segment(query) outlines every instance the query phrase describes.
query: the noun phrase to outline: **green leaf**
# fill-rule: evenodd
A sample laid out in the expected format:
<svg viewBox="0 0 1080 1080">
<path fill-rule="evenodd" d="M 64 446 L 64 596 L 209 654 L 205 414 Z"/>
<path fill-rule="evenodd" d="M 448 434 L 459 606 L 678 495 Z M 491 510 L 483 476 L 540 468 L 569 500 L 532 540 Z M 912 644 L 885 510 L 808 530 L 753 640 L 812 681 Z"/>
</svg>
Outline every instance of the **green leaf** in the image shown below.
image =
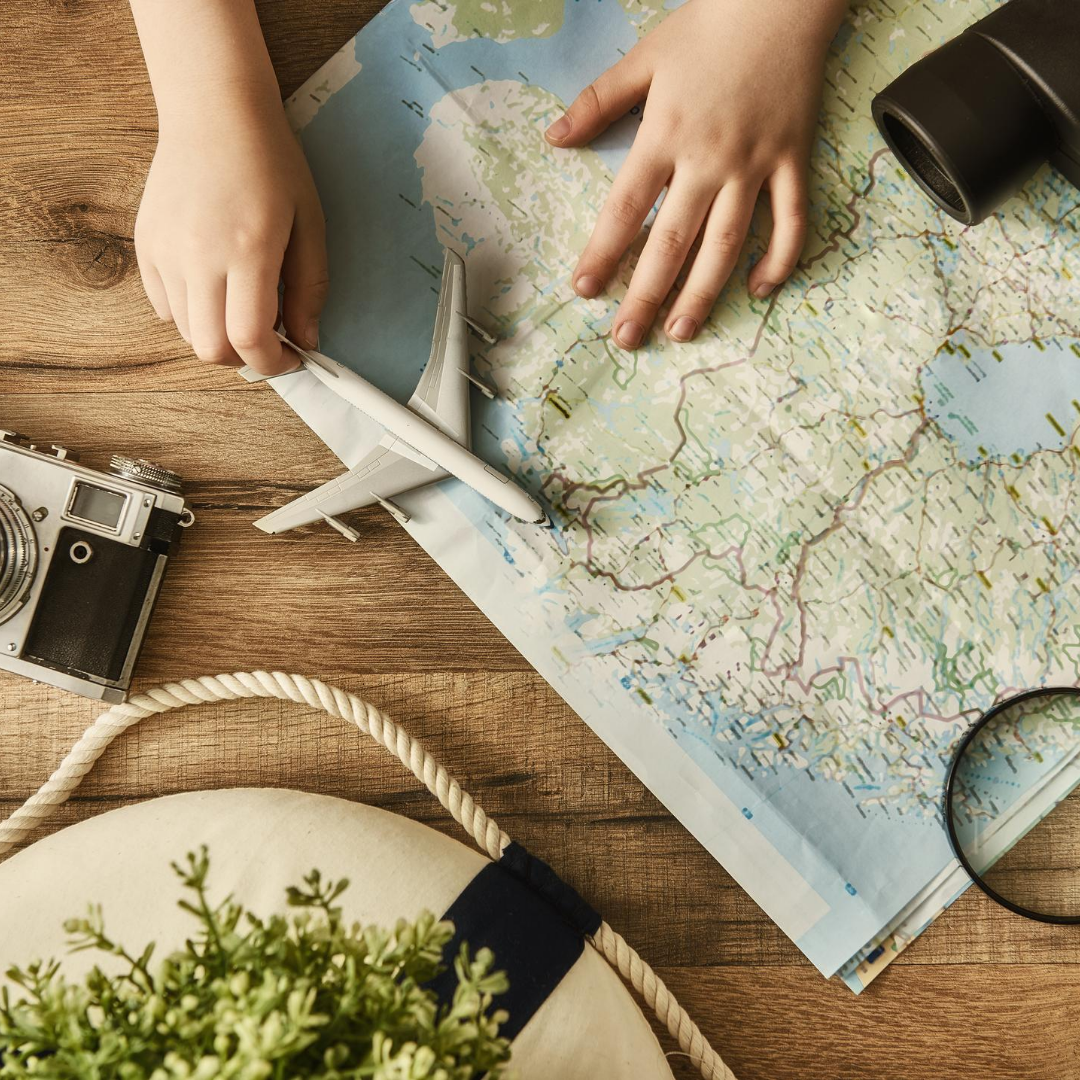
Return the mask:
<svg viewBox="0 0 1080 1080">
<path fill-rule="evenodd" d="M 296 1077 L 323 1080 L 467 1080 L 484 1075 L 497 1079 L 509 1057 L 509 1044 L 497 1035 L 506 1013 L 492 1010 L 491 1001 L 509 985 L 488 949 L 471 956 L 465 946 L 453 960 L 458 983 L 451 1006 L 442 1010 L 424 984 L 443 968 L 442 951 L 453 935 L 453 926 L 425 911 L 414 921 L 400 920 L 393 929 L 344 923 L 338 901 L 348 888 L 348 879 L 331 880 L 315 869 L 285 894 L 293 915 L 260 918 L 229 897 L 215 904 L 209 899 L 210 854 L 202 848 L 172 865 L 184 892 L 178 903 L 196 925 L 183 948 L 167 956 L 151 971 L 155 945 L 149 942 L 136 957 L 107 936 L 100 906 L 65 924 L 74 951 L 88 950 L 123 959 L 128 969 L 118 975 L 95 966 L 80 982 L 68 983 L 57 960 L 35 962 L 6 973 L 21 997 L 5 986 L 0 993 L 0 1078 L 28 1077 L 43 1080 L 272 1080 Z"/>
</svg>

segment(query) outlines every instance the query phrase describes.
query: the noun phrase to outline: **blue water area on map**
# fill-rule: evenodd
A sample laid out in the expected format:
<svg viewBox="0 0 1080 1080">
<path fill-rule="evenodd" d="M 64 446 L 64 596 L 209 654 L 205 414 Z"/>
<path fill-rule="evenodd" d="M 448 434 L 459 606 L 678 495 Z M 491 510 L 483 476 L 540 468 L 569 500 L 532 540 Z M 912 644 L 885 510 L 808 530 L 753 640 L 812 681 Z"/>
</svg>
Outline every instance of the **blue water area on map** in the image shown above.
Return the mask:
<svg viewBox="0 0 1080 1080">
<path fill-rule="evenodd" d="M 667 725 L 674 739 L 721 791 L 736 799 L 764 838 L 797 867 L 800 874 L 829 905 L 833 913 L 795 941 L 801 950 L 822 966 L 843 964 L 854 950 L 851 941 L 868 942 L 880 932 L 885 919 L 891 918 L 906 904 L 915 891 L 938 874 L 951 858 L 947 835 L 940 819 L 915 812 L 859 809 L 861 801 L 848 785 L 813 777 L 810 771 L 779 762 L 767 772 L 754 771 L 752 776 L 728 761 L 753 743 L 748 733 L 731 744 L 716 736 L 738 723 L 743 729 L 758 728 L 764 733 L 774 729 L 767 716 L 747 717 L 741 710 L 717 705 L 712 732 L 700 724 Z M 686 713 L 686 704 L 654 681 L 648 691 L 665 716 L 678 716 Z M 928 795 L 935 799 L 943 788 L 944 761 L 939 776 L 924 777 Z M 830 824 L 801 836 L 799 830 L 809 822 Z M 882 767 L 876 760 L 873 767 L 876 774 Z M 838 955 L 846 946 L 849 956 Z"/>
<path fill-rule="evenodd" d="M 1064 339 L 989 346 L 977 344 L 965 334 L 956 334 L 923 370 L 922 384 L 927 414 L 956 446 L 963 458 L 972 463 L 993 459 L 1023 459 L 1040 450 L 1060 450 L 1069 444 L 1080 417 L 1080 342 Z"/>
</svg>

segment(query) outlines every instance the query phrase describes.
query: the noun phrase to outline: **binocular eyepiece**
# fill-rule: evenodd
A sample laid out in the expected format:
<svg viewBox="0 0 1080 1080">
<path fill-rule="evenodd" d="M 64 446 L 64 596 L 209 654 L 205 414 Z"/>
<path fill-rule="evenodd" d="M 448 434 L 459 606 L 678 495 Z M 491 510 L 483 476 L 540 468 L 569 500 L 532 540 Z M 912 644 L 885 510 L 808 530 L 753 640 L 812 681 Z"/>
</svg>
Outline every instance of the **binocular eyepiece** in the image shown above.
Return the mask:
<svg viewBox="0 0 1080 1080">
<path fill-rule="evenodd" d="M 872 108 L 875 121 L 889 147 L 927 195 L 951 216 L 966 224 L 978 224 L 1021 187 L 1047 159 L 1080 188 L 1080 0 L 1010 0 L 955 39 L 917 62 L 874 98 Z"/>
</svg>

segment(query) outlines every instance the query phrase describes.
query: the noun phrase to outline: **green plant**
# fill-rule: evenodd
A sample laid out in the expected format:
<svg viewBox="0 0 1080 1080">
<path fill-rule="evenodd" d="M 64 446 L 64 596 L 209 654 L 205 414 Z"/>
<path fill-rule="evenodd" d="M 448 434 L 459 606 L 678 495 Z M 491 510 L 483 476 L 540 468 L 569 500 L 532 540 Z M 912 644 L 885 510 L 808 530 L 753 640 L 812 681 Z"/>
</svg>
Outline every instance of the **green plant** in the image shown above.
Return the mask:
<svg viewBox="0 0 1080 1080">
<path fill-rule="evenodd" d="M 0 994 L 0 1076 L 63 1080 L 255 1080 L 302 1077 L 324 1080 L 466 1080 L 486 1074 L 497 1078 L 509 1056 L 509 1044 L 497 1034 L 506 1014 L 491 1010 L 492 998 L 507 989 L 505 974 L 492 971 L 493 955 L 484 949 L 471 958 L 465 946 L 453 963 L 458 982 L 451 1005 L 441 1009 L 424 983 L 442 969 L 442 952 L 454 929 L 426 912 L 414 923 L 401 920 L 393 931 L 345 924 L 336 902 L 349 883 L 324 881 L 316 870 L 287 892 L 288 903 L 302 912 L 261 920 L 230 898 L 212 907 L 206 894 L 210 860 L 205 848 L 173 867 L 187 892 L 179 905 L 194 916 L 200 928 L 182 949 L 152 968 L 153 943 L 136 957 L 106 935 L 101 907 L 92 907 L 88 917 L 65 922 L 74 950 L 96 950 L 119 960 L 120 974 L 110 975 L 96 965 L 80 984 L 66 981 L 56 960 L 10 969 L 6 975 L 25 992 L 16 1002 L 6 986 Z"/>
</svg>

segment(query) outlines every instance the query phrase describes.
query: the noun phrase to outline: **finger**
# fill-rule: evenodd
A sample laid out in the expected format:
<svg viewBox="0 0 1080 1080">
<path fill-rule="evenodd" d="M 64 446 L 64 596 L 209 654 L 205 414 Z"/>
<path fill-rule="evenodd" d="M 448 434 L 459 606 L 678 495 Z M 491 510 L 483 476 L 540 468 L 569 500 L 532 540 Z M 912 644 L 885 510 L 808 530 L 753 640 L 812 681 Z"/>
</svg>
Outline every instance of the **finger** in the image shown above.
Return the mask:
<svg viewBox="0 0 1080 1080">
<path fill-rule="evenodd" d="M 700 246 L 693 260 L 685 284 L 676 297 L 666 323 L 666 332 L 674 341 L 691 341 L 707 318 L 736 265 L 749 228 L 756 201 L 756 190 L 749 185 L 730 182 L 721 189 L 707 215 Z"/>
<path fill-rule="evenodd" d="M 650 142 L 643 141 L 639 134 L 628 158 L 619 172 L 601 211 L 590 239 L 579 260 L 573 276 L 573 284 L 577 293 L 586 298 L 596 297 L 615 272 L 622 257 L 637 235 L 671 174 L 671 161 L 656 151 Z"/>
<path fill-rule="evenodd" d="M 619 347 L 632 350 L 641 344 L 685 261 L 716 193 L 716 185 L 687 180 L 680 182 L 677 174 L 672 180 L 652 228 L 627 292 L 613 323 L 613 336 Z"/>
<path fill-rule="evenodd" d="M 773 221 L 772 233 L 766 253 L 753 268 L 747 284 L 752 295 L 760 299 L 766 297 L 795 270 L 805 242 L 807 227 L 807 196 L 805 171 L 796 165 L 784 165 L 771 175 L 768 182 Z"/>
<path fill-rule="evenodd" d="M 282 344 L 273 331 L 278 321 L 278 282 L 281 267 L 272 264 L 246 264 L 231 269 L 228 274 L 225 304 L 225 323 L 229 342 L 243 363 L 264 375 L 276 375 L 295 367 L 293 353 L 285 356 Z"/>
<path fill-rule="evenodd" d="M 160 271 L 161 276 L 166 292 L 168 305 L 177 330 L 182 338 L 190 345 L 191 341 L 187 310 L 187 287 L 183 278 Z"/>
<path fill-rule="evenodd" d="M 282 303 L 283 317 L 287 335 L 295 342 L 306 348 L 317 348 L 319 340 L 319 317 L 327 296 L 329 283 L 325 237 L 325 225 L 320 205 L 316 202 L 315 206 L 298 212 L 283 263 L 284 294 Z"/>
<path fill-rule="evenodd" d="M 158 317 L 164 321 L 172 322 L 172 315 L 169 305 L 167 292 L 160 275 L 154 266 L 147 260 L 141 257 L 136 249 L 137 262 L 146 295 Z"/>
<path fill-rule="evenodd" d="M 646 98 L 653 73 L 645 51 L 635 48 L 583 90 L 575 99 L 566 112 L 547 129 L 544 137 L 552 144 L 561 147 L 580 146 L 587 143 Z"/>
<path fill-rule="evenodd" d="M 229 366 L 240 366 L 242 362 L 231 345 L 226 330 L 225 320 L 226 298 L 226 280 L 223 276 L 190 282 L 187 293 L 187 316 L 191 334 L 190 343 L 195 354 L 205 362 Z"/>
</svg>

